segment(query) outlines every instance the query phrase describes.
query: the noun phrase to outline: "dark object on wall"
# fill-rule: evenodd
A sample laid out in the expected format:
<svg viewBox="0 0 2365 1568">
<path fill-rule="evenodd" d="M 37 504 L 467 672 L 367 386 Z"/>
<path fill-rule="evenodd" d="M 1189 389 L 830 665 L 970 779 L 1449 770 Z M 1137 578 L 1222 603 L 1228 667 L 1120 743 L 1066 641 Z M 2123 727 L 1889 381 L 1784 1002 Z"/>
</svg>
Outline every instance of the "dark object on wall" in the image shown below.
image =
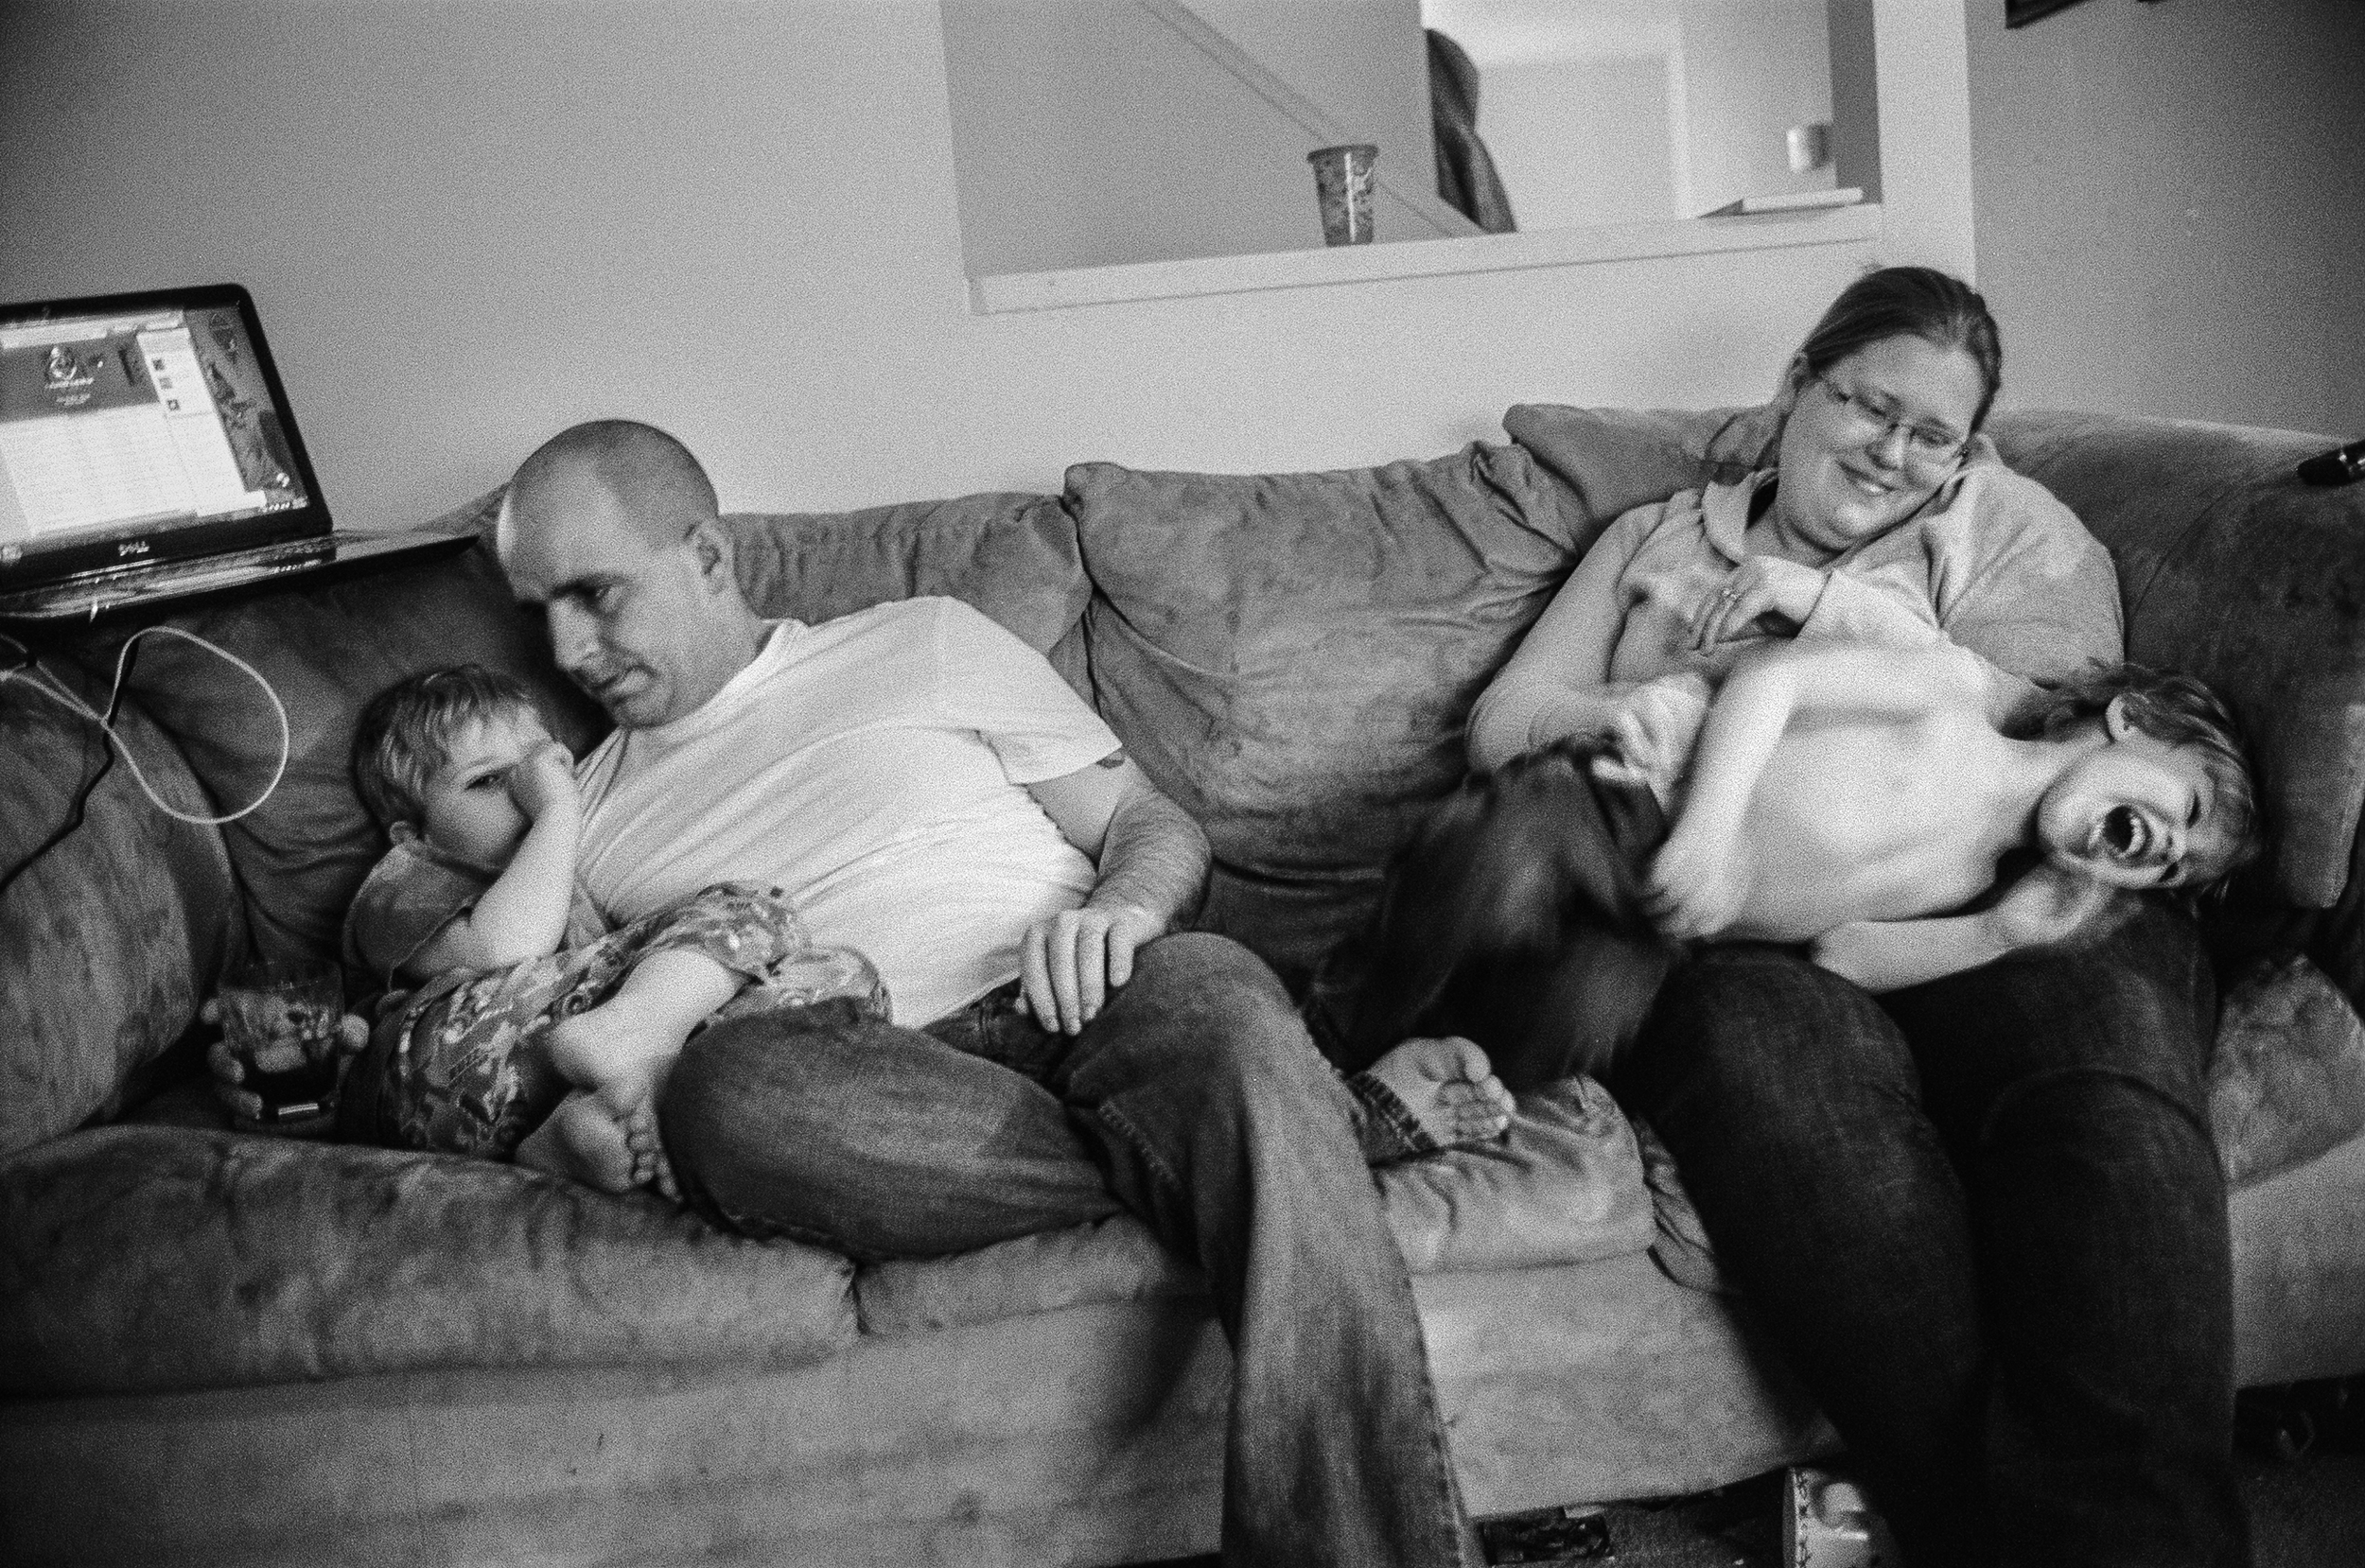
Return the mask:
<svg viewBox="0 0 2365 1568">
<path fill-rule="evenodd" d="M 1509 233 L 1516 229 L 1510 200 L 1492 159 L 1478 131 L 1479 69 L 1469 56 L 1452 38 L 1433 28 L 1426 30 L 1439 196 L 1488 233 Z"/>
<path fill-rule="evenodd" d="M 2365 440 L 2359 440 L 2307 460 L 2298 465 L 2297 474 L 2304 483 L 2319 486 L 2336 486 L 2353 482 L 2365 476 Z"/>
</svg>

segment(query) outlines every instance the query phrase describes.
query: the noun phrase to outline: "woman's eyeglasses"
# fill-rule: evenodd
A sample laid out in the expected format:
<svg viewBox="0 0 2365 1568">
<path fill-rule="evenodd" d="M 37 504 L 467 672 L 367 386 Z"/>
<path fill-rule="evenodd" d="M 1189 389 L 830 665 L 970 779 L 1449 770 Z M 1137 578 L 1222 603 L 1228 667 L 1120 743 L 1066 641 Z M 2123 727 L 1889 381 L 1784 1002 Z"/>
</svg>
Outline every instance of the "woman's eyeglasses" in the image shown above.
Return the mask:
<svg viewBox="0 0 2365 1568">
<path fill-rule="evenodd" d="M 1831 395 L 1858 436 L 1868 444 L 1886 440 L 1891 431 L 1901 430 L 1905 433 L 1907 464 L 1919 471 L 1942 470 L 1963 452 L 1969 438 L 1940 427 L 1916 424 L 1886 401 L 1863 392 L 1848 391 L 1819 373 L 1812 378 Z"/>
</svg>

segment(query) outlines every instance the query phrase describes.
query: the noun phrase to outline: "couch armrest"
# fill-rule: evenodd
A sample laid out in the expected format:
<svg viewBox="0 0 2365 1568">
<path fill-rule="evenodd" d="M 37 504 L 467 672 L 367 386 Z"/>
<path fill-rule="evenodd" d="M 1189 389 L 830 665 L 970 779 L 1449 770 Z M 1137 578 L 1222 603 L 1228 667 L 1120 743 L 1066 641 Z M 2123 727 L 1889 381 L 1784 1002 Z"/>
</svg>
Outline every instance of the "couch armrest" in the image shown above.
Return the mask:
<svg viewBox="0 0 2365 1568">
<path fill-rule="evenodd" d="M 2297 432 L 2066 413 L 2017 413 L 1999 417 L 1992 431 L 2010 464 L 2051 488 L 2111 549 L 2121 580 L 2130 659 L 2197 674 L 2224 695 L 2250 729 L 2274 843 L 2270 868 L 2274 894 L 2299 910 L 2330 910 L 2351 886 L 2361 798 L 2365 800 L 2365 486 L 2321 490 L 2299 483 L 2294 467 L 2331 440 Z"/>
<path fill-rule="evenodd" d="M 90 793 L 81 824 L 27 867 L 0 900 L 0 1157 L 119 1109 L 134 1075 L 185 1032 L 228 954 L 243 937 L 241 907 L 219 830 L 178 822 L 154 809 L 121 756 Z M 67 819 L 75 795 L 105 758 L 106 743 L 95 724 L 39 694 L 21 677 L 0 688 L 0 876 L 21 865 Z M 179 751 L 141 710 L 127 702 L 116 717 L 116 733 L 152 787 L 179 810 L 205 815 L 214 810 Z"/>
</svg>

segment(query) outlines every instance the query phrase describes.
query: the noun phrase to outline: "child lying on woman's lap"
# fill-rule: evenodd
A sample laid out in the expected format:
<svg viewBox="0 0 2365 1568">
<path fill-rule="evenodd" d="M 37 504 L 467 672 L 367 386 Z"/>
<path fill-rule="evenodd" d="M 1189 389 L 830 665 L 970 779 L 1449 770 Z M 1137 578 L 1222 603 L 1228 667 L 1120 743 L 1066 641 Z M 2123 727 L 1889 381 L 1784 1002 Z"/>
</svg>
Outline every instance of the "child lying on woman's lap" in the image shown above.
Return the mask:
<svg viewBox="0 0 2365 1568">
<path fill-rule="evenodd" d="M 1901 988 L 2035 947 L 2070 941 L 2107 919 L 2119 896 L 2154 889 L 2190 896 L 2220 880 L 2260 849 L 2249 769 L 2233 718 L 2200 682 L 2124 666 L 2063 687 L 2007 733 L 1990 722 L 1983 673 L 1959 652 L 1782 644 L 1743 661 L 1708 706 L 1685 768 L 1670 778 L 1665 758 L 1688 749 L 1681 703 L 1656 705 L 1610 743 L 1565 743 L 1474 779 L 1425 824 L 1392 875 L 1371 981 L 1349 1034 L 1351 1061 L 1393 1034 L 1458 1032 L 1488 1048 L 1511 1086 L 1603 1066 L 1632 1037 L 1685 942 L 1743 939 L 1805 945 L 1817 963 L 1874 991 Z"/>
</svg>

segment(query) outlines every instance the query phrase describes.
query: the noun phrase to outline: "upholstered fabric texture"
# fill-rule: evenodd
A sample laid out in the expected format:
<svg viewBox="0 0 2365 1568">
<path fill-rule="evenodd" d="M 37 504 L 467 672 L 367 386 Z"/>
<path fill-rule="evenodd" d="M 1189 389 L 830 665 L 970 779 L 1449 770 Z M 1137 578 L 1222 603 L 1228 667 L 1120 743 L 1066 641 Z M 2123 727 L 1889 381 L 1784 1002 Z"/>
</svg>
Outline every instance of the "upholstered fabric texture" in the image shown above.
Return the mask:
<svg viewBox="0 0 2365 1568">
<path fill-rule="evenodd" d="M 922 595 L 941 595 L 965 600 L 1040 652 L 1046 653 L 1080 690 L 1084 680 L 1080 637 L 1072 639 L 1089 595 L 1073 523 L 1055 497 L 989 492 L 947 500 L 901 504 L 841 514 L 745 514 L 729 517 L 737 544 L 736 572 L 750 604 L 766 617 L 820 621 L 885 601 Z"/>
<path fill-rule="evenodd" d="M 2301 1164 L 2365 1130 L 2365 1026 L 2347 998 L 2304 956 L 2261 961 L 2248 968 L 2226 992 L 2207 1078 L 2210 1114 L 2229 1180 L 2237 1183 Z"/>
<path fill-rule="evenodd" d="M 30 674 L 0 683 L 0 876 L 19 873 L 0 899 L 0 1156 L 35 1144 L 114 1109 L 137 1071 L 183 1034 L 241 931 L 219 831 L 177 821 L 156 808 L 140 789 L 134 768 L 164 801 L 183 812 L 204 816 L 213 809 L 179 753 L 135 704 L 123 706 L 114 723 L 122 753 L 109 763 L 108 743 L 96 723 L 40 693 Z M 106 689 L 55 659 L 45 660 L 89 706 L 104 711 Z M 91 786 L 79 826 L 70 827 L 76 798 Z"/>
<path fill-rule="evenodd" d="M 2356 606 L 2365 596 L 2365 564 L 2354 543 L 2365 527 L 2365 487 L 2314 488 L 2297 480 L 2295 466 L 2327 443 L 2305 434 L 2049 412 L 2001 414 L 1990 430 L 2008 463 L 2052 489 L 2110 549 L 2119 570 L 2131 659 L 2197 675 L 2220 691 L 2250 728 L 2277 844 L 2269 870 L 2276 896 L 2304 908 L 2331 907 L 2345 890 L 2365 789 L 2365 646 L 2354 636 Z"/>
<path fill-rule="evenodd" d="M 933 1331 L 1089 1303 L 1203 1295 L 1200 1280 L 1128 1215 L 949 1257 L 853 1265 L 800 1244 L 736 1241 L 649 1196 L 622 1200 L 503 1164 L 228 1134 L 202 1100 L 178 1097 L 161 1112 L 187 1124 L 130 1124 L 47 1145 L 0 1169 L 0 1393 L 226 1386 L 342 1375 L 461 1368 L 622 1365 L 640 1360 L 794 1362 L 832 1352 L 859 1327 L 870 1334 Z M 1652 1245 L 1651 1207 L 1632 1130 L 1605 1091 L 1583 1080 L 1525 1100 L 1505 1141 L 1388 1169 L 1379 1178 L 1384 1207 L 1413 1273 L 1537 1267 L 1619 1256 Z"/>
<path fill-rule="evenodd" d="M 285 775 L 260 806 L 222 829 L 262 957 L 334 957 L 345 906 L 385 842 L 353 789 L 348 756 L 359 711 L 372 695 L 396 680 L 427 668 L 473 661 L 515 673 L 535 691 L 559 739 L 579 750 L 601 732 L 601 716 L 552 666 L 537 619 L 517 607 L 488 549 L 480 546 L 455 557 L 265 593 L 187 612 L 171 622 L 253 664 L 274 688 L 288 714 L 291 743 Z M 178 639 L 152 639 L 139 650 L 128 688 L 179 746 L 218 808 L 225 812 L 250 805 L 270 786 L 278 757 L 278 734 L 270 703 L 249 676 L 208 652 Z M 101 634 L 78 651 L 87 668 L 111 668 L 120 634 Z M 445 527 L 465 526 L 490 516 L 491 497 L 447 518 Z"/>
<path fill-rule="evenodd" d="M 1218 866 L 1204 923 L 1242 940 L 1295 977 L 1361 915 L 1393 852 L 1417 815 L 1461 778 L 1466 710 L 1599 527 L 1517 447 L 1476 444 L 1450 457 L 1337 473 L 1242 476 L 1142 472 L 1102 462 L 1070 468 L 1065 489 L 1095 594 L 1085 619 L 1095 690 L 1101 710 L 1147 773 L 1208 829 Z"/>
<path fill-rule="evenodd" d="M 731 1239 L 650 1195 L 624 1200 L 510 1165 L 168 1126 L 119 1125 L 44 1144 L 0 1166 L 0 1393 L 58 1393 L 212 1387 L 444 1368 L 615 1365 L 659 1361 L 787 1365 L 829 1355 L 855 1334 L 850 1263 L 815 1247 Z"/>
</svg>

